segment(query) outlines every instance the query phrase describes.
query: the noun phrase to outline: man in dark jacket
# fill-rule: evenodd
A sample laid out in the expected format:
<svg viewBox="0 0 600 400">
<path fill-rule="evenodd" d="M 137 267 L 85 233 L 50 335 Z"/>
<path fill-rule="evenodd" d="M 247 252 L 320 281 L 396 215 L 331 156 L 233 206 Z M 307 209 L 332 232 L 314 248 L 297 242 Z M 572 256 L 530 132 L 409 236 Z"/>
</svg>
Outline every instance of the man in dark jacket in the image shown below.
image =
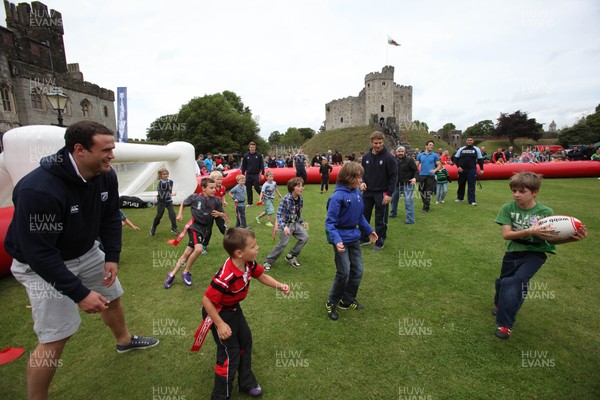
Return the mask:
<svg viewBox="0 0 600 400">
<path fill-rule="evenodd" d="M 458 185 L 456 202 L 460 202 L 464 201 L 465 191 L 465 186 L 468 186 L 467 196 L 469 204 L 476 207 L 476 183 L 478 175 L 483 175 L 484 171 L 483 155 L 480 149 L 476 146 L 474 146 L 474 139 L 470 137 L 466 139 L 466 146 L 460 147 L 454 157 L 457 166 L 458 176 Z M 479 164 L 479 171 L 478 173 L 477 166 Z"/>
<path fill-rule="evenodd" d="M 265 169 L 263 157 L 260 153 L 256 151 L 256 144 L 253 142 L 249 142 L 249 152 L 245 153 L 241 162 L 241 171 L 246 177 L 246 182 L 247 204 L 249 206 L 253 205 L 253 194 L 252 187 L 254 187 L 257 193 L 260 195 L 261 189 L 260 181 L 265 172 Z"/>
<path fill-rule="evenodd" d="M 25 286 L 31 303 L 34 326 L 39 342 L 28 363 L 28 382 L 29 398 L 47 398 L 49 387 L 66 342 L 78 329 L 81 322 L 78 307 L 87 313 L 100 313 L 101 319 L 111 330 L 116 339 L 118 353 L 147 348 L 159 344 L 157 339 L 134 336 L 129 332 L 120 300 L 123 290 L 117 277 L 119 257 L 121 249 L 121 226 L 117 177 L 110 164 L 115 146 L 113 133 L 102 125 L 89 121 L 83 121 L 70 126 L 65 132 L 65 146 L 55 154 L 41 159 L 40 166 L 21 179 L 15 187 L 13 194 L 15 213 L 8 230 L 4 246 L 13 259 L 11 270 L 16 279 Z M 97 237 L 103 242 L 104 252 L 100 251 Z"/>
<path fill-rule="evenodd" d="M 386 235 L 388 219 L 388 207 L 397 184 L 397 166 L 394 156 L 387 149 L 384 145 L 384 135 L 380 132 L 376 131 L 371 134 L 370 139 L 372 147 L 368 152 L 363 155 L 361 163 L 365 171 L 361 188 L 363 192 L 364 208 L 364 216 L 370 223 L 373 207 L 375 208 L 375 228 L 378 238 L 373 248 L 373 252 L 378 252 L 383 248 Z M 367 236 L 360 239 L 362 244 L 367 244 L 370 242 Z"/>
<path fill-rule="evenodd" d="M 406 216 L 405 223 L 408 224 L 415 224 L 414 209 L 414 204 L 413 195 L 416 182 L 416 178 L 418 175 L 418 169 L 415 160 L 411 157 L 407 157 L 405 148 L 403 146 L 399 146 L 396 150 L 396 156 L 398 175 L 398 184 L 392 196 L 391 205 L 390 217 L 395 218 L 397 215 L 397 211 L 400 194 L 404 195 Z"/>
</svg>

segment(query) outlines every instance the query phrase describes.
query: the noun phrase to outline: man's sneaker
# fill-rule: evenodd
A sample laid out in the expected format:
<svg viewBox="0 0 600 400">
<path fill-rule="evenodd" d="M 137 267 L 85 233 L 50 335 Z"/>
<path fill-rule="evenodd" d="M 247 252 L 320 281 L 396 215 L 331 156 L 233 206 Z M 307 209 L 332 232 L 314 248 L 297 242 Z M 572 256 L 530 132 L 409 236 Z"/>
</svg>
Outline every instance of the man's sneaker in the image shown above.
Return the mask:
<svg viewBox="0 0 600 400">
<path fill-rule="evenodd" d="M 364 305 L 360 303 L 359 304 L 356 300 L 352 303 L 348 305 L 344 303 L 344 302 L 340 300 L 339 304 L 339 308 L 343 310 L 362 310 L 364 307 Z"/>
<path fill-rule="evenodd" d="M 439 204 L 439 201 L 436 201 L 435 204 Z"/>
<path fill-rule="evenodd" d="M 294 267 L 298 268 L 302 265 L 297 261 L 296 257 L 290 254 L 287 254 L 286 257 L 285 256 L 287 262 Z"/>
<path fill-rule="evenodd" d="M 442 200 L 441 203 L 444 204 L 445 202 L 445 200 Z"/>
<path fill-rule="evenodd" d="M 455 199 L 455 202 L 462 202 L 465 200 L 463 199 Z"/>
<path fill-rule="evenodd" d="M 172 228 L 171 231 L 173 234 L 178 234 L 180 233 L 177 228 Z"/>
<path fill-rule="evenodd" d="M 373 246 L 372 251 L 375 252 L 380 252 L 384 247 L 383 243 L 381 246 L 377 245 Z"/>
<path fill-rule="evenodd" d="M 360 240 L 359 243 L 360 246 L 364 246 L 369 244 L 371 243 L 370 240 Z"/>
<path fill-rule="evenodd" d="M 154 227 L 151 227 L 150 234 L 150 236 L 155 236 L 156 232 L 156 227 L 152 226 Z"/>
<path fill-rule="evenodd" d="M 252 397 L 258 397 L 262 395 L 262 389 L 260 385 L 255 386 L 257 387 L 246 387 L 239 390 L 241 391 L 248 394 Z"/>
<path fill-rule="evenodd" d="M 503 340 L 505 340 L 509 339 L 512 332 L 513 331 L 509 328 L 505 327 L 498 327 L 494 335 Z"/>
<path fill-rule="evenodd" d="M 498 306 L 494 305 L 492 308 L 491 313 L 492 311 L 492 315 L 496 316 L 498 311 Z"/>
<path fill-rule="evenodd" d="M 477 206 L 477 203 L 475 202 L 470 203 L 471 206 Z"/>
<path fill-rule="evenodd" d="M 397 215 L 393 214 L 395 215 L 390 214 L 389 217 L 390 218 L 397 218 Z"/>
<path fill-rule="evenodd" d="M 258 224 L 262 223 L 260 222 L 260 218 L 257 216 L 255 219 Z"/>
<path fill-rule="evenodd" d="M 190 272 L 182 272 L 182 277 L 184 281 L 185 285 L 190 286 L 192 286 L 192 277 Z"/>
<path fill-rule="evenodd" d="M 131 338 L 131 343 L 127 345 L 117 345 L 116 348 L 118 353 L 124 353 L 133 350 L 141 350 L 153 347 L 159 344 L 159 340 L 155 338 L 145 337 L 141 337 L 134 334 Z"/>
<path fill-rule="evenodd" d="M 330 319 L 334 321 L 339 319 L 339 315 L 337 311 L 337 307 L 336 305 L 332 305 L 328 300 L 326 303 L 327 314 Z"/>
<path fill-rule="evenodd" d="M 273 227 L 274 226 L 271 222 L 267 222 L 264 224 L 268 227 Z"/>
<path fill-rule="evenodd" d="M 171 287 L 173 283 L 174 279 L 174 275 L 173 277 L 170 273 L 168 273 L 166 279 L 164 283 L 164 288 L 167 289 Z"/>
<path fill-rule="evenodd" d="M 271 269 L 271 265 L 270 263 L 265 261 L 262 265 L 265 271 L 270 271 Z"/>
</svg>

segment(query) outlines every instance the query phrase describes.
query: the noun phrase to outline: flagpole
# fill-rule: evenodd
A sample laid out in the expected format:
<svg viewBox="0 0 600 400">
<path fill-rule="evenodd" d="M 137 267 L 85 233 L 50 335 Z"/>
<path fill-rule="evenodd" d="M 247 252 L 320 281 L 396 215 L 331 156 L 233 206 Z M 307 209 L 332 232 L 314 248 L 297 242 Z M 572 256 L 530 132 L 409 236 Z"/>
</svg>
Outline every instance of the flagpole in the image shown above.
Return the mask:
<svg viewBox="0 0 600 400">
<path fill-rule="evenodd" d="M 388 64 L 388 59 L 389 49 L 389 45 L 386 44 L 386 61 L 385 66 L 389 65 Z"/>
</svg>

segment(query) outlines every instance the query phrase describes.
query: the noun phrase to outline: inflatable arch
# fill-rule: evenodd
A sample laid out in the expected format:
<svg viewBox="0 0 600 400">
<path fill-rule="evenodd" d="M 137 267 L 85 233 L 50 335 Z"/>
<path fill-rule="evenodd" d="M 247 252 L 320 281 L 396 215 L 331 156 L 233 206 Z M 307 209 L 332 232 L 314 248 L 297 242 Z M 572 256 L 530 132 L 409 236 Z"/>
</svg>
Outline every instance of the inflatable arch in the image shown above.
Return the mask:
<svg viewBox="0 0 600 400">
<path fill-rule="evenodd" d="M 170 178 L 174 183 L 174 203 L 178 204 L 197 189 L 197 181 L 195 175 L 195 158 L 193 145 L 185 142 L 173 142 L 165 146 L 123 143 L 115 143 L 113 166 L 119 178 L 119 194 L 139 197 L 148 202 L 154 201 L 157 192 L 146 191 L 156 179 L 156 173 L 163 165 L 170 171 Z M 0 278 L 8 273 L 12 261 L 4 249 L 4 239 L 13 214 L 13 210 L 11 197 L 14 186 L 21 178 L 38 166 L 41 158 L 54 153 L 64 146 L 64 138 L 65 128 L 53 126 L 28 126 L 12 129 L 3 135 L 4 151 L 0 156 L 0 246 Z"/>
</svg>

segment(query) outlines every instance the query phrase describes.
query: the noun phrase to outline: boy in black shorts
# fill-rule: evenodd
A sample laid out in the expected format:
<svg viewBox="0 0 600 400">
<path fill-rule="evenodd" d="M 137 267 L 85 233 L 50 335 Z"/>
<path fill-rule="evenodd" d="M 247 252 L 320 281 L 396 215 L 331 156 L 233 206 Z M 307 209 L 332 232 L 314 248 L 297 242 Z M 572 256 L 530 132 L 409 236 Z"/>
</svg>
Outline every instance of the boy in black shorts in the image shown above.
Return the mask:
<svg viewBox="0 0 600 400">
<path fill-rule="evenodd" d="M 168 273 L 164 285 L 165 289 L 171 288 L 175 275 L 184 263 L 186 264 L 182 275 L 184 283 L 188 286 L 192 286 L 192 279 L 190 271 L 195 261 L 202 253 L 204 240 L 212 230 L 213 222 L 218 218 L 223 218 L 225 214 L 220 200 L 214 196 L 216 191 L 216 184 L 214 180 L 210 178 L 204 178 L 201 183 L 202 190 L 202 194 L 193 194 L 188 197 L 181 203 L 177 219 L 180 222 L 183 218 L 183 210 L 185 206 L 191 206 L 191 210 L 194 221 L 188 230 L 189 241 L 188 246 L 180 258 L 172 271 Z M 226 229 L 224 223 L 216 223 L 223 235 Z"/>
<path fill-rule="evenodd" d="M 215 275 L 207 289 L 202 300 L 204 318 L 210 317 L 213 323 L 211 329 L 215 341 L 217 345 L 217 357 L 215 367 L 215 382 L 211 400 L 230 399 L 236 372 L 238 376 L 238 383 L 240 391 L 248 394 L 253 397 L 259 397 L 262 393 L 262 389 L 258 383 L 251 368 L 252 354 L 252 337 L 251 332 L 239 303 L 246 298 L 252 278 L 267 286 L 275 288 L 287 295 L 290 290 L 289 286 L 281 283 L 264 273 L 264 268 L 255 261 L 259 250 L 254 232 L 241 228 L 230 228 L 224 236 L 223 245 L 229 256 L 223 265 Z"/>
</svg>

